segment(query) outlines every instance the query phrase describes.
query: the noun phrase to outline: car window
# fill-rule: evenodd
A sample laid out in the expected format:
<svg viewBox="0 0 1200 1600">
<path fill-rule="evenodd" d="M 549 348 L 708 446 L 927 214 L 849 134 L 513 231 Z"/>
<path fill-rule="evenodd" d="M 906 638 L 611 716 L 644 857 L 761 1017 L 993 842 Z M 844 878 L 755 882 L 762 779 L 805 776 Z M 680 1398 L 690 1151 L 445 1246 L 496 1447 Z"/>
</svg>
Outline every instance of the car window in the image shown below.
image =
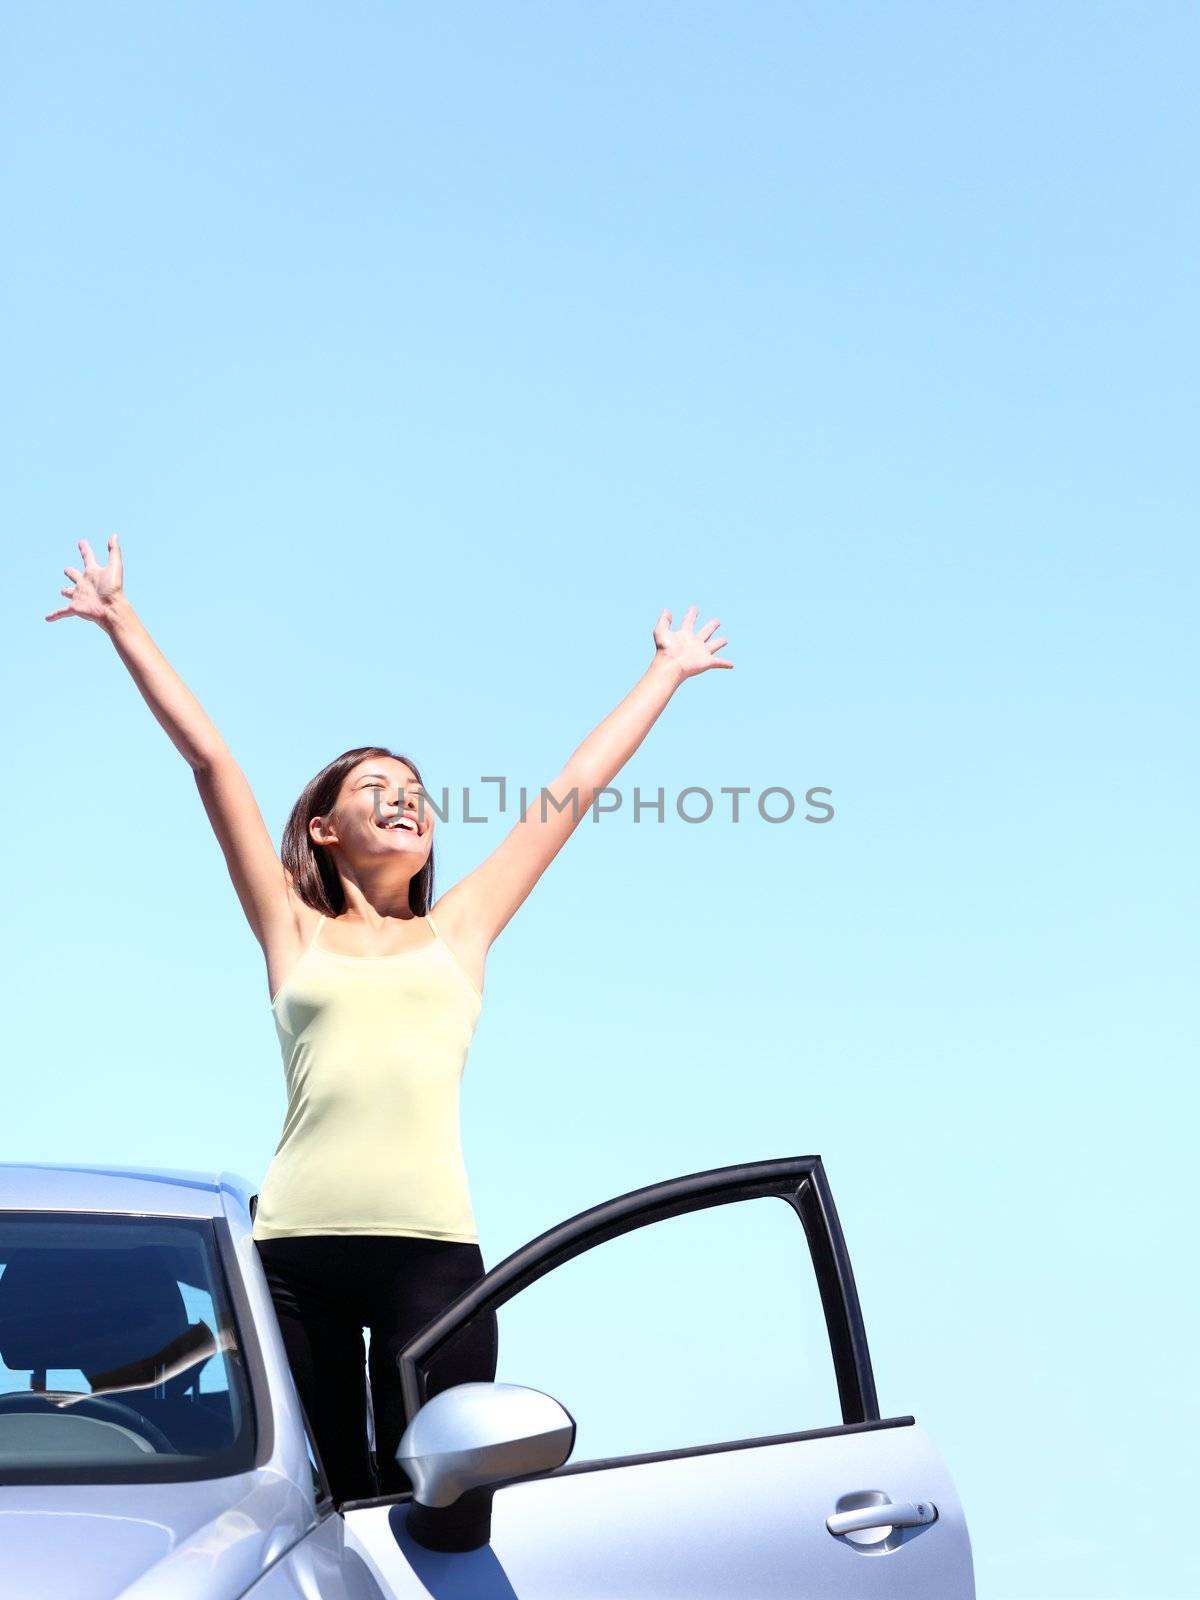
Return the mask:
<svg viewBox="0 0 1200 1600">
<path fill-rule="evenodd" d="M 843 1416 L 821 1300 L 801 1221 L 789 1205 L 773 1195 L 719 1205 L 658 1221 L 602 1243 L 550 1271 L 498 1308 L 498 1381 L 525 1384 L 551 1394 L 569 1410 L 578 1425 L 572 1461 L 684 1447 L 841 1425 Z M 437 1380 L 438 1357 L 430 1370 Z"/>
<path fill-rule="evenodd" d="M 113 1482 L 202 1477 L 246 1471 L 254 1464 L 255 1426 L 246 1367 L 226 1287 L 213 1223 L 202 1220 L 10 1212 L 0 1214 L 0 1473 L 5 1481 Z"/>
</svg>

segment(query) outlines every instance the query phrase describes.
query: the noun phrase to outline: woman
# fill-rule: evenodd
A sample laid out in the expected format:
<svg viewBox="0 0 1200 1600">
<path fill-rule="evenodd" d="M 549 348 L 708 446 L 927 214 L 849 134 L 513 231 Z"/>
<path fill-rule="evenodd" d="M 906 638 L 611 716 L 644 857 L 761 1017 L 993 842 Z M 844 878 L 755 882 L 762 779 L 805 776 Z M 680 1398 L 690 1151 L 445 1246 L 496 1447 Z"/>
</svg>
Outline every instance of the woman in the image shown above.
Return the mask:
<svg viewBox="0 0 1200 1600">
<path fill-rule="evenodd" d="M 66 567 L 68 604 L 45 619 L 80 616 L 103 627 L 154 714 L 191 767 L 246 916 L 262 949 L 288 1088 L 284 1129 L 262 1185 L 253 1228 L 293 1373 L 335 1500 L 401 1492 L 411 1486 L 394 1457 L 405 1423 L 396 1356 L 408 1340 L 485 1272 L 459 1140 L 459 1084 L 482 1002 L 486 954 L 601 790 L 620 772 L 683 679 L 733 663 L 717 658 L 716 618 L 695 634 L 696 606 L 673 633 L 665 610 L 654 627 L 655 656 L 631 691 L 585 740 L 489 857 L 432 905 L 434 820 L 416 763 L 379 745 L 346 750 L 310 781 L 291 812 L 277 856 L 247 781 L 213 724 L 152 641 L 123 591 L 121 551 L 115 534 L 103 568 L 82 539 L 83 570 Z M 447 1349 L 430 1375 L 429 1395 L 455 1383 L 496 1376 L 496 1323 L 492 1315 Z M 371 1330 L 369 1372 L 376 1447 L 374 1464 L 368 1446 L 364 1326 Z"/>
</svg>

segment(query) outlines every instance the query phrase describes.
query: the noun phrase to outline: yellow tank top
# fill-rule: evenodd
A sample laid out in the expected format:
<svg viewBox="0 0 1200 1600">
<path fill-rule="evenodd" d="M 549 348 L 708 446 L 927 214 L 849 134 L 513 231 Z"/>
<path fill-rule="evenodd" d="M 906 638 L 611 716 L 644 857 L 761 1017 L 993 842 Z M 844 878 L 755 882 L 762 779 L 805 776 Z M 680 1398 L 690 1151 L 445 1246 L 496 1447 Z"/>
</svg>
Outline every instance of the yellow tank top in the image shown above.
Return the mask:
<svg viewBox="0 0 1200 1600">
<path fill-rule="evenodd" d="M 460 1083 L 483 998 L 428 916 L 432 942 L 384 957 L 347 956 L 323 949 L 318 941 L 326 919 L 322 915 L 308 947 L 271 1003 L 283 1056 L 288 1101 L 283 1131 L 261 1186 L 252 1231 L 255 1240 L 312 1234 L 390 1234 L 479 1243 L 460 1139 Z"/>
</svg>

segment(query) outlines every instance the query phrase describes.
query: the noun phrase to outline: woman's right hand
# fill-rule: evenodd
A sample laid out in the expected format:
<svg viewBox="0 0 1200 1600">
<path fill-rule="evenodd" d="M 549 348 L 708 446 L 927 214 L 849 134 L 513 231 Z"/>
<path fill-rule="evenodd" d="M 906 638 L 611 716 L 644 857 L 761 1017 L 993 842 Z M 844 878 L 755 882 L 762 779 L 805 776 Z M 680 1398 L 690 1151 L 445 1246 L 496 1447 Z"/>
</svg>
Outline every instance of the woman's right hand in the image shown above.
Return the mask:
<svg viewBox="0 0 1200 1600">
<path fill-rule="evenodd" d="M 108 542 L 109 561 L 106 566 L 99 566 L 86 539 L 77 541 L 85 564 L 82 573 L 74 567 L 65 567 L 63 573 L 77 585 L 72 591 L 64 588 L 59 592 L 68 598 L 68 606 L 45 616 L 45 621 L 70 616 L 79 616 L 103 626 L 117 601 L 122 595 L 122 559 L 117 535 L 113 533 Z"/>
</svg>

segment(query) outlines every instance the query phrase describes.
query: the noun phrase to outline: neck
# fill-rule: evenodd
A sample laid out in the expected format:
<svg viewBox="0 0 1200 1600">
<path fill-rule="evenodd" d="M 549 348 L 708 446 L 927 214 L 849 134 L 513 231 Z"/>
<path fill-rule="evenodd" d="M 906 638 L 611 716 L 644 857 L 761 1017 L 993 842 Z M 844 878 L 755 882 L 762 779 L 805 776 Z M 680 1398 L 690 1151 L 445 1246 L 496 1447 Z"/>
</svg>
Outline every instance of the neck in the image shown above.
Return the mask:
<svg viewBox="0 0 1200 1600">
<path fill-rule="evenodd" d="M 406 922 L 417 919 L 417 914 L 410 908 L 408 880 L 398 886 L 394 881 L 386 884 L 347 876 L 344 871 L 340 875 L 346 905 L 343 914 L 345 920 L 357 922 L 376 930 L 396 921 Z"/>
</svg>

